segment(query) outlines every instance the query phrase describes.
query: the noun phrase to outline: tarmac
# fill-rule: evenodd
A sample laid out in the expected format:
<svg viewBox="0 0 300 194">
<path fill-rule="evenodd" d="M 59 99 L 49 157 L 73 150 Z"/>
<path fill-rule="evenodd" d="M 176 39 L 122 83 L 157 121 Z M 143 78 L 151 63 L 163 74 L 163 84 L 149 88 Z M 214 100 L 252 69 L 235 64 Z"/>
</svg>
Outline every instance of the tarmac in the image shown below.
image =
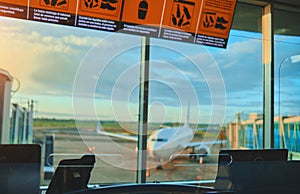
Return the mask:
<svg viewBox="0 0 300 194">
<path fill-rule="evenodd" d="M 137 153 L 136 142 L 132 142 L 127 140 L 122 140 L 101 135 L 93 134 L 55 133 L 54 138 L 54 142 L 53 167 L 56 168 L 60 160 L 65 159 L 79 158 L 85 154 L 95 154 L 96 158 L 96 162 L 92 171 L 89 184 L 94 184 L 127 183 L 136 182 L 137 166 Z M 217 168 L 217 154 L 220 148 L 220 145 L 215 145 L 211 147 L 211 155 L 205 158 L 202 164 L 189 157 L 191 150 L 187 149 L 172 159 L 171 161 L 161 162 L 154 161 L 149 155 L 147 158 L 147 166 L 146 173 L 147 177 L 146 182 L 162 182 L 185 181 L 214 180 L 216 176 Z M 44 180 L 42 179 L 41 184 L 48 184 L 50 180 Z M 193 141 L 199 141 L 199 137 L 195 137 Z M 45 136 L 48 133 L 44 133 Z M 161 166 L 161 168 L 156 167 Z"/>
</svg>

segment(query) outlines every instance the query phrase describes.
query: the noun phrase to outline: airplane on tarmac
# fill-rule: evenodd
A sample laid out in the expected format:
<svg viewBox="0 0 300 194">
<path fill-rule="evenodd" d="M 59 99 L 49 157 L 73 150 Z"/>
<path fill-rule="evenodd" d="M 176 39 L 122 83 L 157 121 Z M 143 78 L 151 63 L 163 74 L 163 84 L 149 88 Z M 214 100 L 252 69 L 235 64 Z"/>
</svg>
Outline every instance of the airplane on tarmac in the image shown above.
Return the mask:
<svg viewBox="0 0 300 194">
<path fill-rule="evenodd" d="M 179 127 L 168 127 L 155 130 L 153 132 L 149 137 L 147 141 L 147 150 L 151 158 L 158 162 L 168 161 L 172 159 L 172 157 L 187 148 L 192 148 L 192 153 L 191 151 L 190 157 L 194 157 L 196 161 L 199 161 L 201 157 L 211 153 L 210 146 L 217 144 L 225 144 L 227 140 L 206 141 L 196 142 L 192 142 L 194 134 L 197 129 L 192 129 L 189 124 L 189 112 L 188 110 L 187 121 L 183 126 Z M 96 130 L 97 134 L 106 135 L 113 137 L 120 138 L 137 142 L 138 140 L 137 136 L 132 136 L 113 133 L 103 131 L 101 125 L 100 121 L 98 121 Z"/>
</svg>

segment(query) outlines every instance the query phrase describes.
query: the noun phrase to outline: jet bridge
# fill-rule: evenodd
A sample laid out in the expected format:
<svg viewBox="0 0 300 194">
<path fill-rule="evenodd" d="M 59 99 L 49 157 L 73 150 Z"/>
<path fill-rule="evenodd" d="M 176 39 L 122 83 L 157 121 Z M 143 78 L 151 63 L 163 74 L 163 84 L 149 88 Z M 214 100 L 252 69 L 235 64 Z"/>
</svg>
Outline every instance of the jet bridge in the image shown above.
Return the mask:
<svg viewBox="0 0 300 194">
<path fill-rule="evenodd" d="M 0 69 L 0 144 L 9 143 L 9 133 L 10 109 L 11 91 L 13 78 L 12 77 L 8 72 L 2 69 Z"/>
</svg>

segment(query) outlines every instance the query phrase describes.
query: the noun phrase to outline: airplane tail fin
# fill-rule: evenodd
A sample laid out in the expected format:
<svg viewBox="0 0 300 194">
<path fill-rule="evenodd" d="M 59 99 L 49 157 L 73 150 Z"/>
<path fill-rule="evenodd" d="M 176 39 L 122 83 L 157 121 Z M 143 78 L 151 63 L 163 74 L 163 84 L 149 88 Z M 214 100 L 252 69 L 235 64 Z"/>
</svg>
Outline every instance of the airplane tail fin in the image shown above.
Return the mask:
<svg viewBox="0 0 300 194">
<path fill-rule="evenodd" d="M 190 126 L 190 121 L 189 123 L 190 117 L 190 103 L 189 101 L 187 108 L 187 114 L 186 112 L 187 116 L 186 121 L 184 125 L 185 128 L 189 128 Z"/>
<path fill-rule="evenodd" d="M 101 133 L 102 131 L 101 123 L 100 120 L 98 120 L 97 125 L 96 131 L 97 133 Z"/>
</svg>

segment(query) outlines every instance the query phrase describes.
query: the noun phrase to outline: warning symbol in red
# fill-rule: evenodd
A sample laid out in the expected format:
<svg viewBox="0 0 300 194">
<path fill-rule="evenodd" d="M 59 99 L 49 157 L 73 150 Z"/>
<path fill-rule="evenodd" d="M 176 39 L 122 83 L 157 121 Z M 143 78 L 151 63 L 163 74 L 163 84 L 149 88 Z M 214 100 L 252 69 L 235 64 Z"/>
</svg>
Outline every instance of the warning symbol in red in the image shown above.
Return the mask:
<svg viewBox="0 0 300 194">
<path fill-rule="evenodd" d="M 68 9 L 69 0 L 41 0 L 40 2 L 41 6 L 53 7 L 61 9 Z"/>
<path fill-rule="evenodd" d="M 195 5 L 195 2 L 189 1 L 184 1 L 174 0 L 173 6 L 172 9 L 172 13 L 170 21 L 170 26 L 183 29 L 189 29 L 191 26 L 191 22 L 193 18 L 193 13 Z"/>
</svg>

